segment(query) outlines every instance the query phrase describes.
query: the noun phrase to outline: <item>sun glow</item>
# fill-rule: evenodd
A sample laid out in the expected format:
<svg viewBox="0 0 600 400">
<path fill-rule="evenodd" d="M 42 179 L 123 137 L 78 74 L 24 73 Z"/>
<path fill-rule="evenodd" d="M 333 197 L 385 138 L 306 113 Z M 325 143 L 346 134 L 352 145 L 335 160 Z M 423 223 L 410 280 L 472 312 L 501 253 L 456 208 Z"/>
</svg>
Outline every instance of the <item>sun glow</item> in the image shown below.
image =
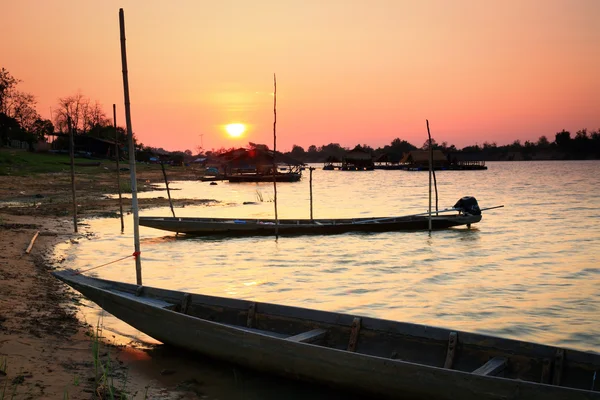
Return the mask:
<svg viewBox="0 0 600 400">
<path fill-rule="evenodd" d="M 246 130 L 246 126 L 244 124 L 240 123 L 233 123 L 225 126 L 225 129 L 228 134 L 232 137 L 236 138 L 241 136 L 245 131 Z"/>
</svg>

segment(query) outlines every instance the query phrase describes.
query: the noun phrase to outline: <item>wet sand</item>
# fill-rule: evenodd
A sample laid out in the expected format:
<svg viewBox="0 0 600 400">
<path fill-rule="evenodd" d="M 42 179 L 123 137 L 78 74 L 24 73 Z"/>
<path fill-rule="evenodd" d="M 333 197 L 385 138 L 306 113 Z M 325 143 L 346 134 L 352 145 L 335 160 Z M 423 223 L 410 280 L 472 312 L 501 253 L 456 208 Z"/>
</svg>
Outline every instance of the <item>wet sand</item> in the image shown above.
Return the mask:
<svg viewBox="0 0 600 400">
<path fill-rule="evenodd" d="M 42 174 L 25 177 L 0 176 L 0 397 L 11 399 L 76 399 L 109 398 L 105 385 L 98 385 L 93 348 L 97 320 L 84 322 L 80 313 L 81 296 L 51 276 L 51 271 L 63 264 L 64 257 L 55 251 L 55 246 L 62 243 L 75 246 L 79 240 L 94 240 L 84 225 L 74 234 L 69 175 L 65 174 Z M 225 362 L 209 359 L 164 345 L 151 345 L 118 338 L 107 329 L 102 331 L 98 354 L 102 366 L 111 365 L 109 374 L 114 386 L 125 393 L 127 399 L 282 399 L 318 399 L 353 398 L 347 394 L 252 371 Z M 79 217 L 114 216 L 118 205 L 117 200 L 108 198 L 106 189 L 113 177 L 106 175 L 96 176 L 77 176 Z M 162 183 L 162 174 L 159 170 L 138 174 L 138 185 L 151 191 L 152 183 Z M 197 179 L 195 173 L 184 169 L 169 172 L 169 180 Z M 164 206 L 169 203 L 164 199 L 142 199 L 140 207 Z M 179 200 L 175 205 L 206 203 L 210 200 Z M 29 254 L 25 252 L 36 232 L 40 232 Z M 130 205 L 124 201 L 124 212 L 130 211 Z"/>
</svg>

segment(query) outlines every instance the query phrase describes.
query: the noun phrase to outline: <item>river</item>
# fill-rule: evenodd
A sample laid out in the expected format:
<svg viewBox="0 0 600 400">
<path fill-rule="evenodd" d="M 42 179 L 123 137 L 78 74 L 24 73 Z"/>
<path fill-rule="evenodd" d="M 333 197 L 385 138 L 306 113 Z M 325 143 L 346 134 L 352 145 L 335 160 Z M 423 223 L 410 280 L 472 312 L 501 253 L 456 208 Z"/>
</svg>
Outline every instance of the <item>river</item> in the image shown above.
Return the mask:
<svg viewBox="0 0 600 400">
<path fill-rule="evenodd" d="M 440 210 L 453 205 L 461 196 L 475 196 L 482 208 L 504 204 L 504 208 L 484 212 L 480 224 L 433 232 L 400 232 L 319 236 L 226 238 L 183 238 L 151 228 L 140 228 L 144 284 L 186 291 L 349 313 L 476 332 L 582 350 L 600 351 L 600 208 L 596 202 L 600 194 L 600 161 L 546 161 L 542 162 L 490 162 L 486 171 L 436 171 Z M 313 173 L 313 210 L 315 218 L 403 215 L 424 212 L 428 206 L 428 172 L 392 171 L 323 171 L 319 166 Z M 218 216 L 240 218 L 261 218 L 274 216 L 273 183 L 239 184 L 184 181 L 170 183 L 173 198 L 215 199 L 215 204 L 174 209 L 177 216 Z M 94 219 L 85 221 L 95 236 L 69 248 L 65 265 L 85 269 L 125 256 L 133 252 L 132 219 L 128 216 L 125 233 L 121 235 L 119 219 Z M 300 182 L 277 184 L 279 218 L 308 218 L 311 213 L 308 169 Z M 101 278 L 136 282 L 133 258 L 92 271 Z M 131 337 L 144 338 L 139 332 L 110 319 L 114 330 Z M 171 216 L 166 199 L 164 208 L 141 211 L 144 216 Z M 139 196 L 167 196 L 165 192 L 146 192 Z"/>
</svg>

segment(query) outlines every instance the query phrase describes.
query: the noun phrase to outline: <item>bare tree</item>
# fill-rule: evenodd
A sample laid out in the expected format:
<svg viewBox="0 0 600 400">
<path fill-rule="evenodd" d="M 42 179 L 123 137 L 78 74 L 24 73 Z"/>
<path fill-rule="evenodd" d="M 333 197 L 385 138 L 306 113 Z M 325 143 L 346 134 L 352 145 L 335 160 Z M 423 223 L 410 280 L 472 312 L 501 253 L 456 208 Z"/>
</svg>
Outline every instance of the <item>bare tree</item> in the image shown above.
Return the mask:
<svg viewBox="0 0 600 400">
<path fill-rule="evenodd" d="M 34 95 L 27 93 L 14 90 L 10 90 L 10 96 L 6 97 L 4 104 L 6 110 L 5 114 L 10 117 L 15 118 L 20 125 L 25 131 L 30 132 L 32 131 L 35 121 L 40 118 L 35 106 L 37 102 Z"/>
<path fill-rule="evenodd" d="M 106 114 L 103 110 L 101 105 L 97 100 L 93 104 L 89 104 L 84 108 L 85 114 L 85 120 L 87 124 L 85 131 L 88 131 L 98 126 L 106 126 L 111 124 Z"/>
<path fill-rule="evenodd" d="M 54 126 L 63 133 L 67 131 L 67 122 L 70 117 L 72 126 L 76 132 L 85 132 L 87 127 L 87 120 L 89 116 L 88 110 L 89 106 L 89 99 L 79 92 L 74 95 L 61 98 L 58 101 L 58 106 L 55 112 L 54 119 Z"/>
</svg>

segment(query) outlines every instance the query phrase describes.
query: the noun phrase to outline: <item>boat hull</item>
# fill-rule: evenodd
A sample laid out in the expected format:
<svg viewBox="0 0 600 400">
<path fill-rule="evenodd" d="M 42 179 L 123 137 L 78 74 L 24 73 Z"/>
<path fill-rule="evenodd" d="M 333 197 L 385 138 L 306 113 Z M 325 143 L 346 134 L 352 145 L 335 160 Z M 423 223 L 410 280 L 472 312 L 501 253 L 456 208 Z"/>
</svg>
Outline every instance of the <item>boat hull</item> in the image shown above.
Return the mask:
<svg viewBox="0 0 600 400">
<path fill-rule="evenodd" d="M 482 375 L 442 367 L 446 351 L 443 340 L 452 332 L 442 329 L 363 317 L 360 333 L 356 335 L 355 349 L 347 350 L 344 343 L 352 342 L 357 316 L 200 295 L 192 295 L 174 291 L 137 286 L 86 277 L 62 270 L 54 275 L 118 318 L 161 342 L 256 369 L 307 381 L 319 382 L 345 389 L 363 392 L 387 398 L 436 399 L 547 399 L 600 399 L 600 393 L 521 380 Z M 468 355 L 480 348 L 490 347 L 495 353 L 513 357 L 508 361 L 516 368 L 533 369 L 536 361 L 532 358 L 529 367 L 524 361 L 533 357 L 552 356 L 554 349 L 546 346 L 459 332 L 457 351 L 462 351 L 464 360 L 459 356 L 454 364 L 463 365 Z M 600 364 L 600 355 L 569 350 L 565 373 L 572 380 L 581 369 L 590 383 L 593 372 Z M 328 330 L 327 344 L 332 347 L 296 341 L 300 335 L 281 333 L 287 325 L 308 330 L 320 328 Z M 396 359 L 394 353 L 410 352 L 414 346 L 415 358 L 432 360 L 432 365 Z M 485 352 L 478 355 L 478 362 L 486 361 Z M 428 341 L 430 348 L 424 352 L 423 341 Z M 403 342 L 391 343 L 395 337 Z M 342 345 L 336 344 L 336 339 L 341 339 Z M 380 349 L 382 343 L 387 344 L 384 350 Z"/>
<path fill-rule="evenodd" d="M 162 230 L 193 235 L 274 235 L 276 231 L 280 235 L 316 235 L 339 234 L 351 232 L 375 232 L 428 230 L 429 224 L 428 216 L 407 216 L 405 217 L 393 217 L 346 219 L 294 220 L 287 219 L 279 220 L 277 225 L 275 220 L 208 218 L 144 217 L 139 218 L 139 225 Z M 481 215 L 460 214 L 449 216 L 432 216 L 432 229 L 436 230 L 478 223 L 483 219 Z"/>
<path fill-rule="evenodd" d="M 228 175 L 226 178 L 229 182 L 234 183 L 261 182 L 273 182 L 273 175 L 247 174 L 240 174 L 238 175 Z M 274 175 L 276 182 L 296 182 L 300 181 L 301 177 L 301 173 L 282 173 Z"/>
</svg>

